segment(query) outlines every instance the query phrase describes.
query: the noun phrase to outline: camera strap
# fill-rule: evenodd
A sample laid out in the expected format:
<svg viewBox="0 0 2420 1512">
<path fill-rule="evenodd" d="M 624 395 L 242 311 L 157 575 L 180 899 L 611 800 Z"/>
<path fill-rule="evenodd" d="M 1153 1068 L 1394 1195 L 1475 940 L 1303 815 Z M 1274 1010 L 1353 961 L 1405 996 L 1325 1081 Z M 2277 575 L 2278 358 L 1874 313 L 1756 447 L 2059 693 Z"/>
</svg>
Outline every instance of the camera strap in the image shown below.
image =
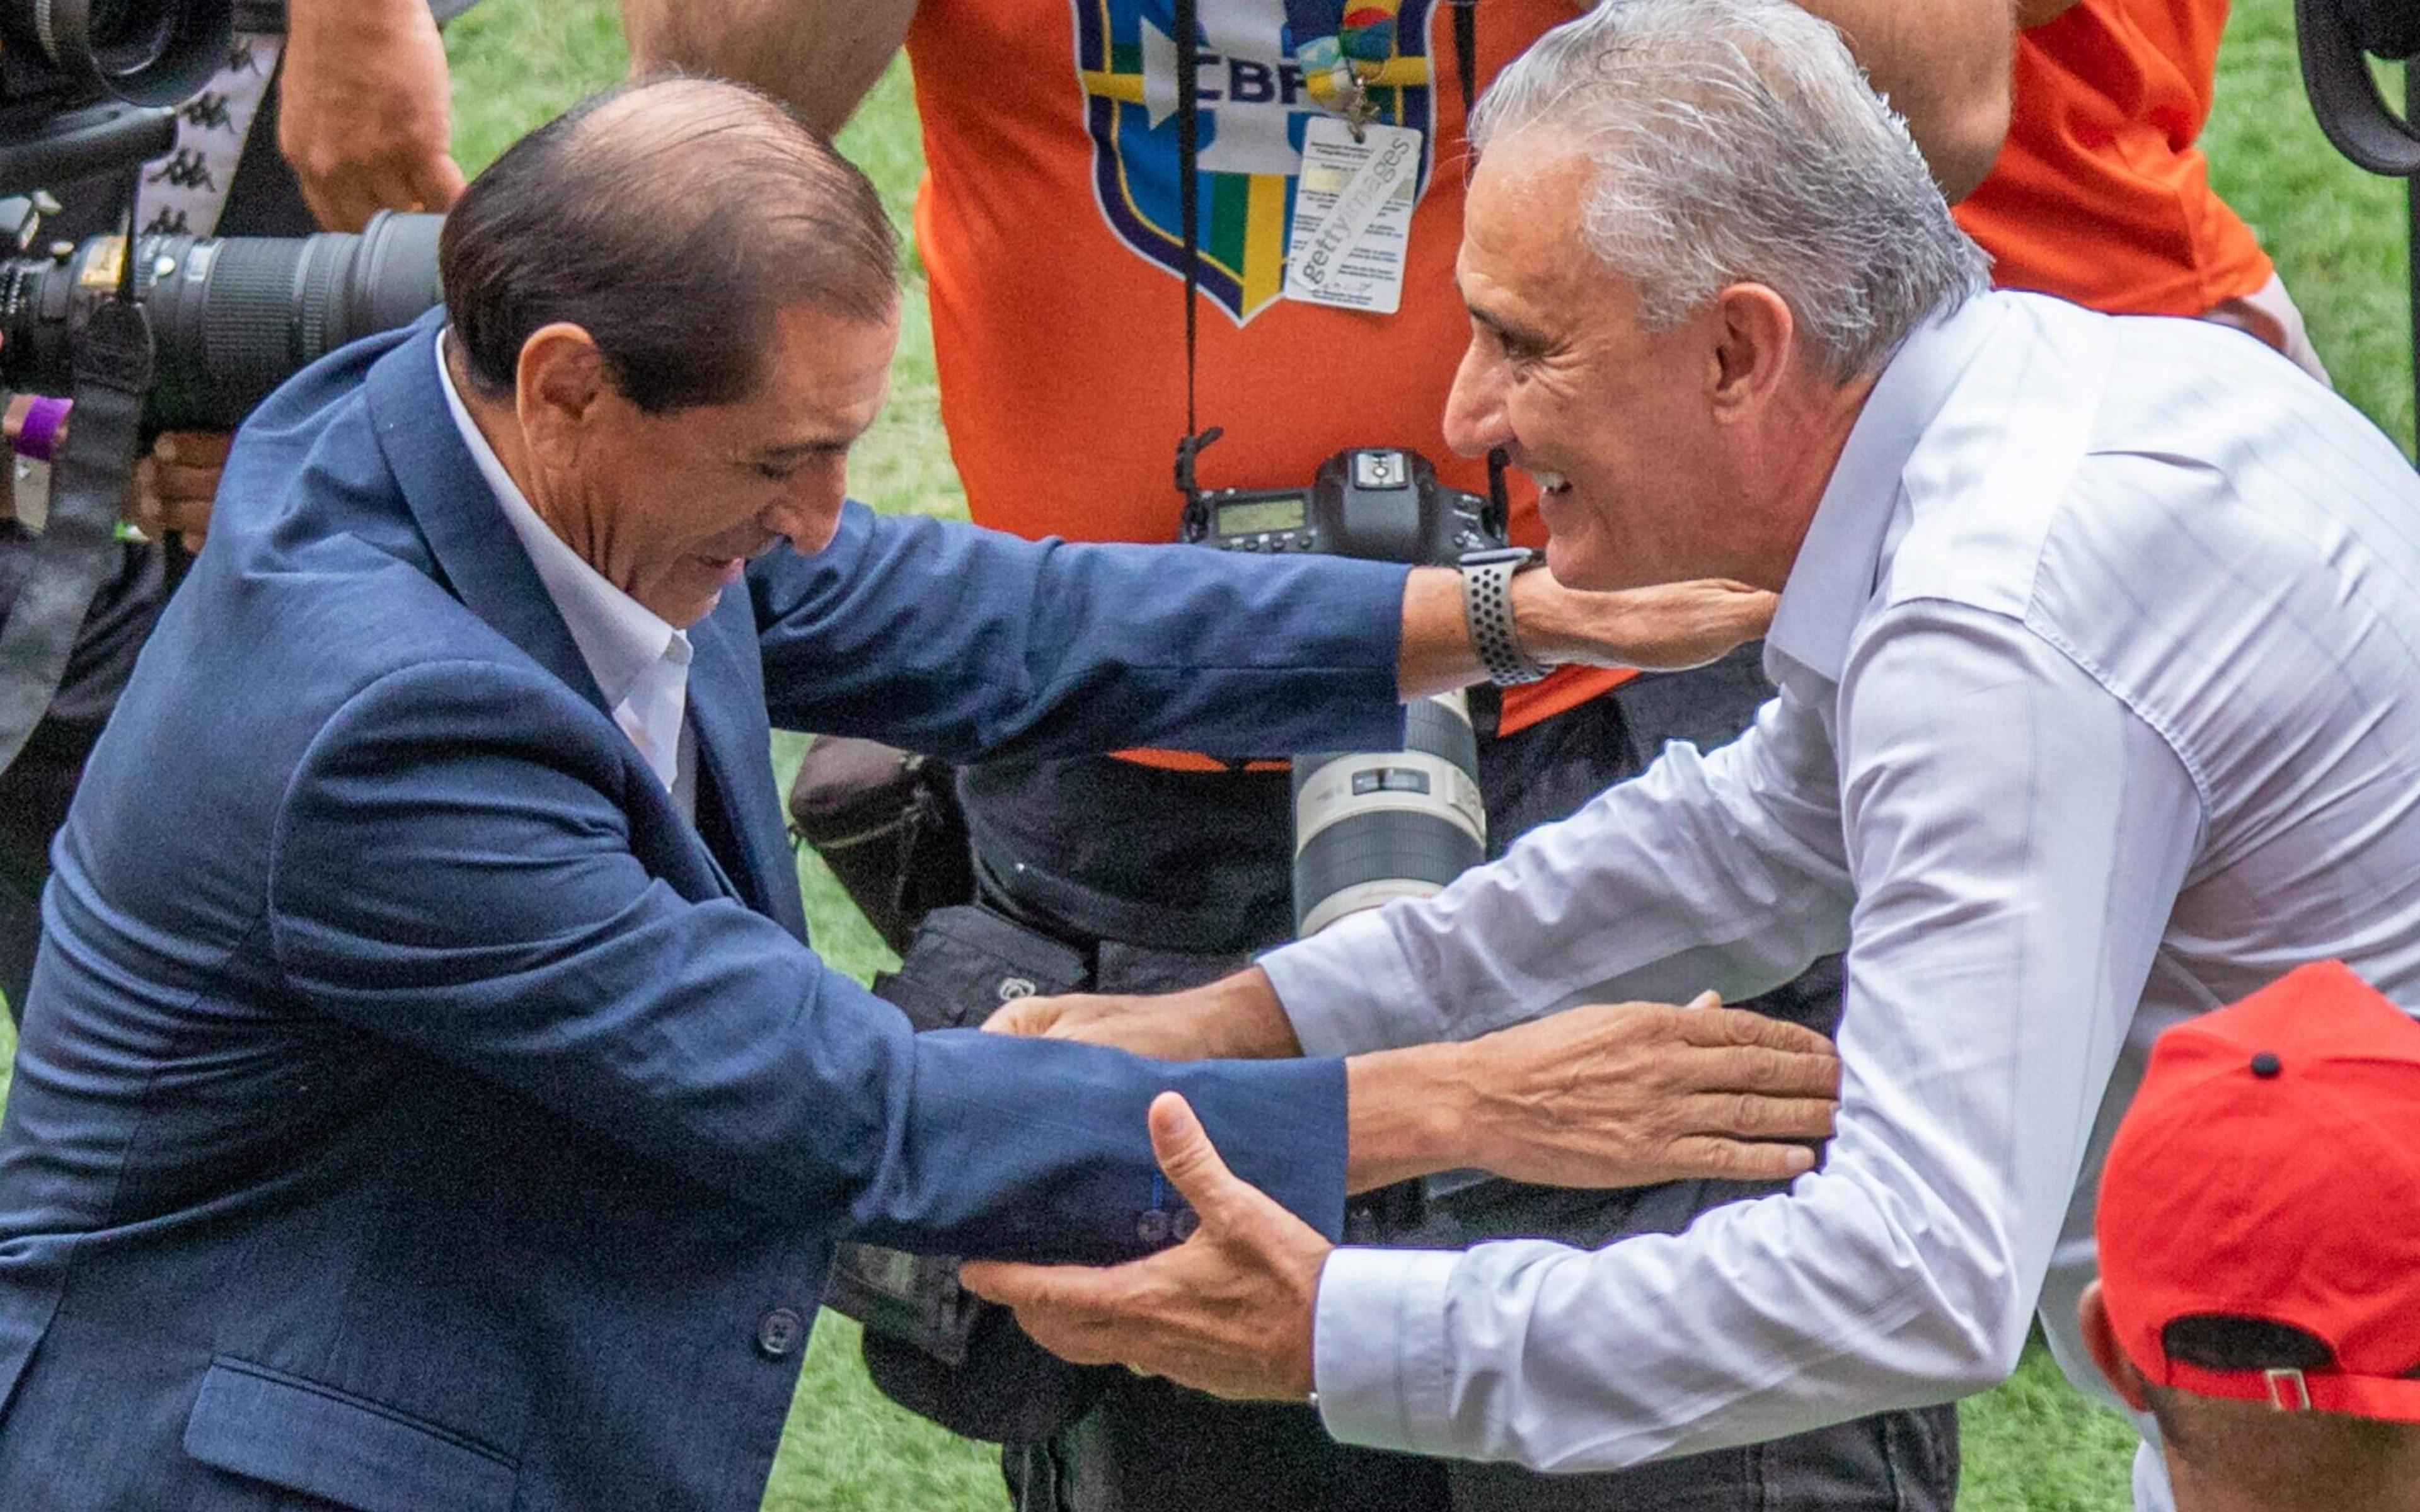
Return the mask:
<svg viewBox="0 0 2420 1512">
<path fill-rule="evenodd" d="M 71 423 L 54 461 L 48 517 L 32 548 L 25 579 L 0 631 L 0 772 L 12 764 L 56 695 L 94 595 L 119 560 L 116 531 L 123 491 L 136 455 L 144 401 L 151 381 L 154 348 L 147 316 L 129 294 L 132 239 L 122 252 L 119 292 L 96 303 L 74 348 Z"/>
<path fill-rule="evenodd" d="M 1188 539 L 1208 527 L 1198 479 L 1198 455 L 1224 434 L 1221 426 L 1201 427 L 1198 418 L 1198 317 L 1200 235 L 1200 0 L 1173 0 L 1178 137 L 1178 184 L 1185 317 L 1185 430 L 1176 446 L 1174 483 L 1184 501 L 1184 523 Z M 1286 0 L 1286 13 L 1308 91 L 1324 105 L 1353 115 L 1367 111 L 1362 81 L 1394 54 L 1398 0 L 1357 0 L 1349 13 L 1344 0 Z M 1466 124 L 1474 107 L 1477 89 L 1476 0 L 1444 0 L 1451 11 L 1456 80 Z M 1500 467 L 1491 459 L 1491 491 L 1499 511 L 1502 505 Z M 1335 54 L 1334 67 L 1321 68 L 1318 60 Z M 1349 95 L 1341 81 L 1351 80 Z"/>
</svg>

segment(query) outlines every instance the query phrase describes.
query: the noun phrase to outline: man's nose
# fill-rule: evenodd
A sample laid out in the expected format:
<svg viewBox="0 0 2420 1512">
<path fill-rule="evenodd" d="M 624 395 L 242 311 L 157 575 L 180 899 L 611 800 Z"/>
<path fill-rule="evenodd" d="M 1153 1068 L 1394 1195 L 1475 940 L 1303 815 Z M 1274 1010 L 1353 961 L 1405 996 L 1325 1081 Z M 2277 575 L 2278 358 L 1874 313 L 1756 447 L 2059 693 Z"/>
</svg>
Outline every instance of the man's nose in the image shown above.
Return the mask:
<svg viewBox="0 0 2420 1512">
<path fill-rule="evenodd" d="M 767 511 L 761 520 L 768 530 L 783 537 L 801 554 L 814 554 L 829 545 L 836 533 L 839 516 L 845 491 L 836 487 L 789 498 Z"/>
<path fill-rule="evenodd" d="M 1465 456 L 1478 456 L 1497 446 L 1509 445 L 1515 440 L 1505 415 L 1503 365 L 1474 341 L 1463 357 L 1449 395 L 1443 424 L 1443 435 L 1453 451 Z"/>
</svg>

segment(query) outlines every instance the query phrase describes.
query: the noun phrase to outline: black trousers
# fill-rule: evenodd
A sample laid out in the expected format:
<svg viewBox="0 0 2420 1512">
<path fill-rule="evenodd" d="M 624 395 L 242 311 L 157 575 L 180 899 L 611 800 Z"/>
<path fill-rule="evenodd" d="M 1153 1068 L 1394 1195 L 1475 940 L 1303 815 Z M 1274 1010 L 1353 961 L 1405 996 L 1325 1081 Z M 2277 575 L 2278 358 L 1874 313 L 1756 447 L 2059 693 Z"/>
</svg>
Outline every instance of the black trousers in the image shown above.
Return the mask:
<svg viewBox="0 0 2420 1512">
<path fill-rule="evenodd" d="M 1158 1381 L 1119 1375 L 1086 1413 L 1044 1445 L 1010 1446 L 1003 1459 L 1012 1504 L 1021 1512 L 1940 1512 L 1954 1505 L 1959 1463 L 1954 1408 L 1887 1413 L 1764 1444 L 1605 1473 L 1548 1477 L 1514 1467 L 1438 1461 L 1336 1444 L 1306 1407 L 1228 1403 Z M 983 764 L 961 774 L 981 891 L 992 906 L 1087 949 L 1106 940 L 1209 957 L 1248 954 L 1291 934 L 1289 795 L 1284 774 L 1174 774 L 1115 762 L 1073 761 Z M 1639 771 L 1673 738 L 1712 748 L 1737 735 L 1769 694 L 1753 646 L 1704 670 L 1641 681 L 1481 748 L 1481 776 L 1495 855 L 1526 829 L 1567 816 L 1601 790 Z M 1378 1204 L 1348 1216 L 1350 1240 L 1438 1249 L 1500 1237 L 1550 1237 L 1592 1247 L 1633 1233 L 1677 1232 L 1706 1209 L 1771 1188 L 1696 1180 L 1632 1191 L 1577 1193 L 1493 1182 L 1445 1206 Z M 1830 1032 L 1840 1009 L 1838 964 L 1832 961 L 1751 1005 Z"/>
</svg>

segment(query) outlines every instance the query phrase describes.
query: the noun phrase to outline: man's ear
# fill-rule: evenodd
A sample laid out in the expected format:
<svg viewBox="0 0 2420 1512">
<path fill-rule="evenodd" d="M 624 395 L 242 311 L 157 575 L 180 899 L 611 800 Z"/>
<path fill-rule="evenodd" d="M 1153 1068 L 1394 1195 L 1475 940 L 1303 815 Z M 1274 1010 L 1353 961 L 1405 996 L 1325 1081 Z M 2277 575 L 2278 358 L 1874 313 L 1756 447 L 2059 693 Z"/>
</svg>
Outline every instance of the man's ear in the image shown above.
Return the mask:
<svg viewBox="0 0 2420 1512">
<path fill-rule="evenodd" d="M 1730 285 L 1716 295 L 1710 309 L 1714 347 L 1710 396 L 1717 420 L 1738 420 L 1754 413 L 1773 393 L 1797 356 L 1794 315 L 1780 295 L 1766 285 L 1751 283 Z"/>
<path fill-rule="evenodd" d="M 517 418 L 527 445 L 539 456 L 560 462 L 576 453 L 586 429 L 599 417 L 601 404 L 614 393 L 609 372 L 593 337 L 582 326 L 569 322 L 554 322 L 539 328 L 524 341 L 517 363 L 515 394 Z"/>
<path fill-rule="evenodd" d="M 2078 1317 L 2083 1341 L 2102 1375 L 2124 1402 L 2138 1413 L 2149 1411 L 2149 1404 L 2144 1378 L 2123 1352 L 2105 1306 L 2101 1284 L 2097 1279 L 2086 1286 L 2078 1302 Z"/>
</svg>

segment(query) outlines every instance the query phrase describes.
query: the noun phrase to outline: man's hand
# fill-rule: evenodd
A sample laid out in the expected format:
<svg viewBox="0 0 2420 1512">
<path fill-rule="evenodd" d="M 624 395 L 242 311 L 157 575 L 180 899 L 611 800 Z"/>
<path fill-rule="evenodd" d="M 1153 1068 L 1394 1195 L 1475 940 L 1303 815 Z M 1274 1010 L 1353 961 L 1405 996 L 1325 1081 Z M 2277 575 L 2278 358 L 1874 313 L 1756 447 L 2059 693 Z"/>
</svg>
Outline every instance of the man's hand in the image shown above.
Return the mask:
<svg viewBox="0 0 2420 1512">
<path fill-rule="evenodd" d="M 1588 592 L 1566 587 L 1542 569 L 1513 578 L 1512 605 L 1515 636 L 1528 655 L 1542 662 L 1674 671 L 1710 662 L 1763 634 L 1776 605 L 1774 594 L 1718 579 L 1614 592 Z M 1487 673 L 1468 638 L 1459 573 L 1446 568 L 1419 568 L 1410 574 L 1405 586 L 1398 676 L 1400 695 L 1408 700 L 1484 682 Z"/>
<path fill-rule="evenodd" d="M 231 437 L 225 433 L 181 431 L 162 433 L 147 455 L 138 459 L 125 508 L 126 518 L 152 541 L 163 541 L 171 532 L 179 535 L 186 549 L 196 553 L 202 548 L 220 476 L 228 454 Z"/>
<path fill-rule="evenodd" d="M 1685 1008 L 1644 1003 L 1584 1005 L 1458 1044 L 1436 1044 L 1357 1057 L 1348 1061 L 1348 1185 L 1357 1191 L 1439 1170 L 1473 1165 L 1524 1182 L 1577 1187 L 1621 1187 L 1695 1178 L 1782 1181 L 1812 1169 L 1816 1158 L 1806 1143 L 1829 1136 L 1837 1108 L 1839 1065 L 1829 1041 L 1802 1027 L 1749 1011 L 1722 1008 L 1711 992 Z"/>
<path fill-rule="evenodd" d="M 1300 1047 L 1264 972 L 1255 966 L 1199 989 L 1158 995 L 1075 995 L 1027 998 L 1003 1007 L 983 1025 L 986 1031 L 1032 1037 L 1065 1039 L 1119 1048 L 1164 1061 L 1212 1058 L 1284 1058 L 1300 1055 Z"/>
<path fill-rule="evenodd" d="M 1331 1247 L 1318 1233 L 1229 1171 L 1182 1096 L 1164 1092 L 1150 1107 L 1150 1133 L 1160 1167 L 1201 1221 L 1186 1242 L 1145 1259 L 1104 1270 L 969 1261 L 960 1271 L 967 1289 L 1015 1309 L 1020 1325 L 1043 1347 L 1078 1364 L 1125 1363 L 1140 1373 L 1163 1376 L 1193 1388 L 1233 1398 L 1304 1400 L 1311 1388 L 1311 1324 L 1319 1275 Z"/>
<path fill-rule="evenodd" d="M 378 209 L 441 211 L 450 207 L 464 188 L 463 174 L 450 154 L 449 81 L 443 45 L 425 0 L 290 0 L 287 48 L 280 85 L 279 147 L 297 174 L 305 202 L 323 227 L 357 232 Z"/>
</svg>

